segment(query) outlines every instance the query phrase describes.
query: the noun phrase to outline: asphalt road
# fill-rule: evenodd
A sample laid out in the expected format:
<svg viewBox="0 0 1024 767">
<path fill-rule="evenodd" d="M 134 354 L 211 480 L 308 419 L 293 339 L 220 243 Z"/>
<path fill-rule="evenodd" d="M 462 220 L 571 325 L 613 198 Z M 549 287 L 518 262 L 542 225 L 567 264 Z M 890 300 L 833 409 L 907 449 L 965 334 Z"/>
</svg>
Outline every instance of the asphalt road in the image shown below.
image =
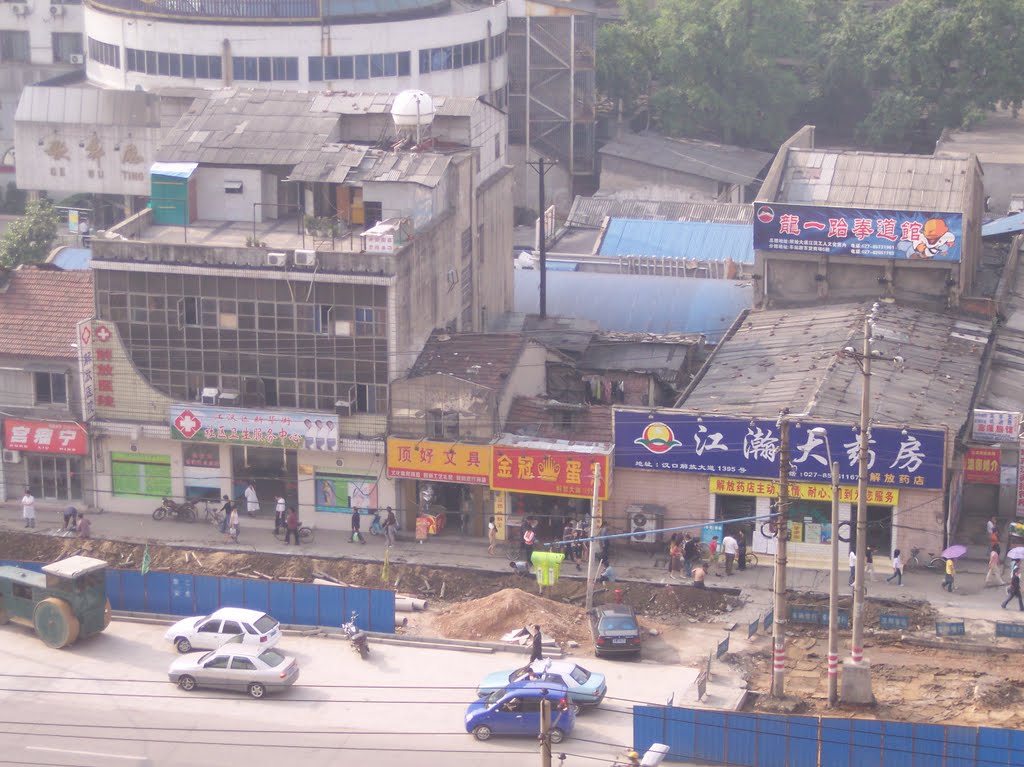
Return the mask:
<svg viewBox="0 0 1024 767">
<path fill-rule="evenodd" d="M 186 693 L 167 681 L 166 669 L 178 655 L 162 638 L 165 627 L 115 622 L 103 634 L 64 650 L 47 649 L 30 630 L 11 624 L 0 629 L 3 662 L 0 675 L 0 764 L 148 767 L 280 767 L 294 761 L 308 767 L 362 764 L 384 767 L 487 765 L 497 767 L 537 764 L 538 744 L 530 738 L 496 738 L 481 744 L 463 731 L 463 715 L 478 683 L 489 672 L 522 665 L 524 656 L 509 653 L 477 654 L 376 644 L 368 661 L 362 661 L 346 642 L 329 638 L 285 636 L 279 647 L 298 658 L 302 676 L 289 692 L 257 702 L 240 694 L 203 690 Z M 677 701 L 694 681 L 696 670 L 652 663 L 587 659 L 581 665 L 608 675 L 609 697 L 601 709 L 582 715 L 573 734 L 554 750 L 567 755 L 563 767 L 610 764 L 632 740 L 632 701 L 664 703 L 674 691 Z"/>
</svg>

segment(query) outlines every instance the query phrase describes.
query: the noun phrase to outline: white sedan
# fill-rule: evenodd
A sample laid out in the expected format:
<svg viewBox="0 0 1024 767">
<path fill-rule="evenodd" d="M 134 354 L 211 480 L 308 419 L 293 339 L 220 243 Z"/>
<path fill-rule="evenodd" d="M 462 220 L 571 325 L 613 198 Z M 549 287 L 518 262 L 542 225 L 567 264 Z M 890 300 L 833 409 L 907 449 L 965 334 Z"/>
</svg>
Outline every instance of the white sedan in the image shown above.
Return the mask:
<svg viewBox="0 0 1024 767">
<path fill-rule="evenodd" d="M 207 687 L 246 692 L 253 698 L 263 698 L 268 693 L 281 691 L 294 684 L 299 674 L 299 668 L 295 659 L 285 655 L 278 650 L 242 644 L 240 635 L 218 649 L 199 656 L 193 655 L 176 659 L 168 671 L 169 680 L 187 692 L 199 687 Z"/>
<path fill-rule="evenodd" d="M 280 623 L 269 615 L 258 611 L 230 607 L 220 609 L 207 616 L 185 618 L 172 626 L 165 634 L 165 639 L 174 644 L 179 653 L 187 653 L 195 649 L 213 650 L 218 648 L 233 637 L 240 637 L 243 644 L 257 645 L 266 648 L 274 647 L 281 636 Z"/>
</svg>

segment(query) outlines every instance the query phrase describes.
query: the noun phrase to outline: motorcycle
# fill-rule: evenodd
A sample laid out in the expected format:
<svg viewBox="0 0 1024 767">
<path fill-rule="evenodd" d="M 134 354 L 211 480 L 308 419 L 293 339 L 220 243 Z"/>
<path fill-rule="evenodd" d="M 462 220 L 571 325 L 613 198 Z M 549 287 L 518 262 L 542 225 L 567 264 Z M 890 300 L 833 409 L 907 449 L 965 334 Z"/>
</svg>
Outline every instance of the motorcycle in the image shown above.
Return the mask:
<svg viewBox="0 0 1024 767">
<path fill-rule="evenodd" d="M 195 502 L 187 500 L 179 503 L 169 498 L 164 497 L 161 506 L 157 507 L 152 514 L 153 519 L 158 521 L 168 518 L 178 521 L 193 522 L 196 520 L 197 516 L 195 509 Z"/>
<path fill-rule="evenodd" d="M 359 614 L 353 610 L 350 620 L 341 626 L 343 632 L 349 639 L 353 648 L 360 656 L 363 660 L 367 659 L 370 651 L 368 643 L 368 636 L 355 624 Z"/>
<path fill-rule="evenodd" d="M 379 512 L 374 512 L 371 522 L 370 529 L 371 535 L 378 536 L 385 534 L 382 525 Z"/>
</svg>

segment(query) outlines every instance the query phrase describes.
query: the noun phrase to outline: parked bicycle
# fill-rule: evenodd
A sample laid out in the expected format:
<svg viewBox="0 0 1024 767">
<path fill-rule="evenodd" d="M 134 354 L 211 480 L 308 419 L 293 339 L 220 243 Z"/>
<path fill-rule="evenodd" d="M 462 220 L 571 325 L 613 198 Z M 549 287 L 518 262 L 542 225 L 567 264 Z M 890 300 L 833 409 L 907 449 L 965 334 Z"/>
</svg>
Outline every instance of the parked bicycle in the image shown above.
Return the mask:
<svg viewBox="0 0 1024 767">
<path fill-rule="evenodd" d="M 904 569 L 907 570 L 924 567 L 928 569 L 944 571 L 946 560 L 942 557 L 929 552 L 926 559 L 922 559 L 919 555 L 922 550 L 918 547 L 912 547 L 910 555 L 904 564 Z"/>
<path fill-rule="evenodd" d="M 300 544 L 308 544 L 314 542 L 314 533 L 313 528 L 305 525 L 301 525 L 298 529 L 298 539 Z M 274 531 L 275 538 L 279 541 L 285 541 L 287 530 L 284 526 Z"/>
<path fill-rule="evenodd" d="M 215 503 L 208 500 L 203 500 L 203 520 L 208 523 L 218 526 L 223 522 L 224 514 L 220 507 Z"/>
</svg>

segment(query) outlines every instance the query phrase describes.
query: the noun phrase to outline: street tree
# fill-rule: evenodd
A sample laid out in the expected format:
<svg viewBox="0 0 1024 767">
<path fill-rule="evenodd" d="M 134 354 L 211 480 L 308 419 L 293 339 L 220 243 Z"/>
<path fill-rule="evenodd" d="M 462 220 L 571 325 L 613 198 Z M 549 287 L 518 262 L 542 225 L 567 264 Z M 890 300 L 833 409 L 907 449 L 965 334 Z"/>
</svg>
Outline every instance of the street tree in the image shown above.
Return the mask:
<svg viewBox="0 0 1024 767">
<path fill-rule="evenodd" d="M 59 214 L 48 200 L 35 200 L 28 203 L 25 214 L 11 223 L 0 237 L 0 268 L 10 269 L 20 264 L 41 262 L 46 258 L 56 237 L 59 224 Z"/>
</svg>

